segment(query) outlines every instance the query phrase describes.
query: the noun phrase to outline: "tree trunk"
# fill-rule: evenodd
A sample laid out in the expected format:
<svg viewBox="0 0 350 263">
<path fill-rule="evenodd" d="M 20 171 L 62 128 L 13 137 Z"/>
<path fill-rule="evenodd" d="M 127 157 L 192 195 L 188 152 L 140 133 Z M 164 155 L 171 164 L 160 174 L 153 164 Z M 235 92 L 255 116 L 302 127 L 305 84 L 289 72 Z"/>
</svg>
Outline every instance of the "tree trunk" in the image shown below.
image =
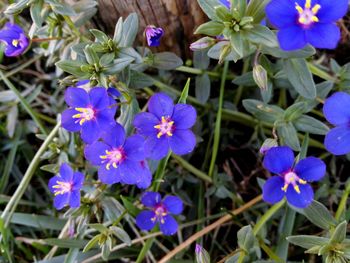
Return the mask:
<svg viewBox="0 0 350 263">
<path fill-rule="evenodd" d="M 189 48 L 190 43 L 194 42 L 198 37 L 193 35 L 195 28 L 207 19 L 198 4 L 196 0 L 99 0 L 99 19 L 95 21 L 97 25 L 107 33 L 113 34 L 115 24 L 120 16 L 125 17 L 134 11 L 138 14 L 140 22 L 139 43 L 142 43 L 144 29 L 146 25 L 153 25 L 164 28 L 165 33 L 162 39 L 161 46 L 157 49 L 160 51 L 172 51 L 184 58 L 189 57 L 191 53 Z"/>
</svg>

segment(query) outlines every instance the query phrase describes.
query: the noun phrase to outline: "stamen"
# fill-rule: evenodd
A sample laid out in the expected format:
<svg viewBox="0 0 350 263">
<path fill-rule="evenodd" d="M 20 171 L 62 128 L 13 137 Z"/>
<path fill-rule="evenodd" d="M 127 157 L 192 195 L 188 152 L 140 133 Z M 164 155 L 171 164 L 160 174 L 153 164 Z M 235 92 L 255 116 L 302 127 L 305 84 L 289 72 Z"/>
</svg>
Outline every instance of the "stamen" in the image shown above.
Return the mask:
<svg viewBox="0 0 350 263">
<path fill-rule="evenodd" d="M 300 179 L 299 178 L 299 183 L 302 184 L 307 184 L 307 181 Z"/>
<path fill-rule="evenodd" d="M 316 15 L 320 9 L 321 7 L 321 5 L 317 4 L 312 8 L 312 12 Z"/>
<path fill-rule="evenodd" d="M 94 111 L 92 108 L 75 108 L 76 111 L 80 112 L 80 113 L 73 115 L 72 118 L 76 119 L 80 119 L 76 121 L 77 124 L 77 121 L 80 125 L 84 125 L 82 124 L 86 122 L 84 121 L 89 121 L 93 119 L 94 117 L 95 112 Z"/>
<path fill-rule="evenodd" d="M 319 21 L 318 17 L 314 16 L 311 17 L 313 18 L 311 18 L 313 22 L 319 22 Z"/>
<path fill-rule="evenodd" d="M 20 41 L 18 39 L 14 39 L 13 41 L 12 39 L 12 44 L 14 47 L 18 47 L 18 45 Z"/>
<path fill-rule="evenodd" d="M 298 184 L 294 185 L 294 189 L 299 195 L 300 193 L 300 189 L 298 185 L 296 185 Z"/>
<path fill-rule="evenodd" d="M 311 7 L 311 0 L 306 0 L 305 4 L 305 8 L 306 8 L 310 9 Z"/>
<path fill-rule="evenodd" d="M 52 186 L 53 189 L 58 189 L 54 191 L 54 195 L 57 196 L 57 195 L 61 195 L 63 194 L 71 191 L 72 185 L 71 183 L 67 182 L 56 181 L 56 185 Z"/>
<path fill-rule="evenodd" d="M 169 118 L 165 118 L 167 117 L 162 116 L 161 121 L 161 123 L 154 126 L 154 128 L 158 130 L 157 137 L 158 139 L 162 137 L 160 136 L 166 135 L 170 137 L 171 136 L 173 136 L 174 122 Z"/>
<path fill-rule="evenodd" d="M 287 192 L 287 191 L 289 184 L 285 184 L 283 188 L 282 186 L 282 191 Z"/>
<path fill-rule="evenodd" d="M 298 5 L 298 4 L 297 2 L 295 7 L 298 12 L 300 15 L 303 14 L 304 11 L 302 7 Z"/>
</svg>

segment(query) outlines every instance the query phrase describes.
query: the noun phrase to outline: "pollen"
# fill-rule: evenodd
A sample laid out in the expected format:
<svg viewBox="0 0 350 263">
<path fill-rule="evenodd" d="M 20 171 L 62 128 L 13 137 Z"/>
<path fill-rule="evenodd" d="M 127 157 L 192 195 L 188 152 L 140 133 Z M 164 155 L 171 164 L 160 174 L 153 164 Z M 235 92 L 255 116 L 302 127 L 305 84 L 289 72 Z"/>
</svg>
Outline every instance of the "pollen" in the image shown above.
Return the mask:
<svg viewBox="0 0 350 263">
<path fill-rule="evenodd" d="M 157 125 L 154 126 L 154 128 L 158 130 L 157 137 L 158 139 L 162 137 L 164 135 L 166 135 L 170 137 L 173 136 L 174 125 L 174 121 L 173 121 L 169 118 L 162 116 L 161 123 Z"/>
<path fill-rule="evenodd" d="M 313 24 L 314 23 L 319 22 L 319 18 L 317 16 L 318 11 L 321 9 L 321 5 L 317 4 L 313 6 L 312 5 L 312 1 L 310 0 L 306 0 L 304 7 L 305 8 L 301 7 L 298 3 L 295 3 L 295 7 L 299 15 L 298 20 L 299 23 L 305 27 L 307 27 Z"/>
<path fill-rule="evenodd" d="M 71 192 L 72 188 L 72 183 L 68 182 L 56 181 L 56 185 L 55 185 L 51 187 L 55 189 L 54 194 L 55 196 L 64 194 L 68 192 Z"/>
<path fill-rule="evenodd" d="M 112 166 L 113 168 L 117 169 L 118 167 L 123 161 L 126 157 L 123 149 L 120 147 L 121 148 L 114 149 L 110 151 L 107 150 L 105 151 L 106 155 L 100 155 L 99 158 L 102 159 L 102 163 L 105 164 L 106 169 L 109 170 L 110 170 Z"/>
<path fill-rule="evenodd" d="M 298 184 L 304 185 L 308 183 L 304 180 L 298 177 L 298 176 L 295 172 L 291 171 L 284 175 L 284 186 L 282 187 L 282 191 L 287 192 L 287 190 L 290 184 L 292 185 L 294 190 L 299 194 L 301 193 L 300 188 Z"/>
<path fill-rule="evenodd" d="M 75 122 L 78 123 L 81 125 L 87 121 L 89 121 L 95 118 L 95 111 L 91 108 L 75 108 L 75 110 L 79 112 L 79 113 L 72 116 L 72 118 L 77 119 L 79 119 Z"/>
<path fill-rule="evenodd" d="M 18 47 L 18 46 L 20 42 L 20 40 L 16 39 L 14 39 L 12 40 L 12 44 L 14 47 Z"/>
</svg>

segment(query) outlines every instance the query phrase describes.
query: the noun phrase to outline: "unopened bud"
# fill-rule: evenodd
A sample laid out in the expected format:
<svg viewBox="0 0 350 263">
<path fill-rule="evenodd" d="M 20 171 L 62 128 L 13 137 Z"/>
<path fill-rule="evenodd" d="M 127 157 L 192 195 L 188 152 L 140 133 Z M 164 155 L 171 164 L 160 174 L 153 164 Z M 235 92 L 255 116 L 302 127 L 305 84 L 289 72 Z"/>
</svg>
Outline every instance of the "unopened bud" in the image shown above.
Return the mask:
<svg viewBox="0 0 350 263">
<path fill-rule="evenodd" d="M 208 37 L 203 37 L 190 45 L 190 49 L 193 51 L 198 51 L 209 48 L 210 47 L 215 44 L 215 39 Z"/>
<path fill-rule="evenodd" d="M 196 255 L 196 259 L 197 263 L 210 263 L 210 257 L 208 253 L 203 247 L 198 244 L 196 244 L 195 251 Z"/>
<path fill-rule="evenodd" d="M 219 58 L 219 64 L 222 64 L 223 62 L 230 53 L 231 53 L 232 49 L 231 45 L 229 44 L 224 46 L 223 46 L 221 50 L 221 52 Z"/>
<path fill-rule="evenodd" d="M 260 65 L 255 65 L 253 68 L 253 77 L 255 81 L 259 88 L 263 90 L 267 90 L 268 88 L 268 80 L 267 71 Z"/>
<path fill-rule="evenodd" d="M 278 145 L 278 143 L 276 139 L 273 139 L 269 138 L 265 140 L 259 151 L 262 155 L 267 154 L 265 153 L 271 149 L 271 148 L 279 146 Z"/>
</svg>

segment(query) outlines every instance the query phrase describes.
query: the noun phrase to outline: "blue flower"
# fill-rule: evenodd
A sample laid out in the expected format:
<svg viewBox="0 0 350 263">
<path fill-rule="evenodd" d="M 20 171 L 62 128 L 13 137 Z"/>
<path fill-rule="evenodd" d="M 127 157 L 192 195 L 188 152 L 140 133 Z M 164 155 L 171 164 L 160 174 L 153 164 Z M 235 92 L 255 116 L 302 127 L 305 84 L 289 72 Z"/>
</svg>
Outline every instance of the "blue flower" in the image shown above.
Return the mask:
<svg viewBox="0 0 350 263">
<path fill-rule="evenodd" d="M 83 185 L 84 181 L 84 175 L 79 172 L 74 172 L 68 164 L 65 163 L 60 166 L 59 174 L 51 178 L 48 185 L 50 190 L 55 196 L 54 200 L 54 204 L 55 208 L 59 210 L 63 208 L 64 206 L 68 205 L 73 208 L 80 207 L 80 191 Z"/>
<path fill-rule="evenodd" d="M 324 176 L 326 171 L 326 167 L 323 161 L 314 157 L 308 157 L 300 161 L 293 168 L 294 158 L 293 151 L 288 147 L 283 146 L 281 147 L 272 147 L 266 154 L 263 163 L 264 167 L 272 173 L 277 174 L 277 176 L 270 177 L 263 186 L 263 197 L 264 201 L 274 204 L 282 200 L 285 195 L 288 202 L 292 205 L 299 208 L 304 208 L 311 204 L 314 195 L 312 187 L 307 183 L 321 180 Z"/>
<path fill-rule="evenodd" d="M 65 93 L 65 100 L 70 108 L 66 110 L 62 113 L 62 127 L 71 132 L 81 132 L 81 137 L 84 142 L 90 144 L 99 139 L 102 131 L 108 130 L 115 122 L 114 118 L 116 110 L 116 105 L 110 107 L 113 101 L 105 88 L 99 87 L 92 88 L 88 94 L 84 89 L 80 88 L 68 87 Z"/>
<path fill-rule="evenodd" d="M 29 40 L 22 28 L 16 24 L 6 23 L 4 28 L 0 31 L 0 41 L 5 43 L 6 47 L 4 52 L 6 56 L 11 57 L 18 56 L 24 53 L 27 48 L 29 45 Z"/>
<path fill-rule="evenodd" d="M 178 225 L 175 219 L 169 214 L 178 215 L 183 211 L 183 203 L 181 199 L 175 196 L 168 195 L 161 201 L 161 196 L 158 192 L 147 192 L 143 194 L 141 199 L 141 203 L 152 210 L 146 210 L 139 213 L 136 218 L 136 223 L 139 228 L 143 230 L 150 230 L 154 228 L 157 223 L 159 223 L 161 232 L 165 235 L 172 235 L 176 233 L 178 228 Z"/>
<path fill-rule="evenodd" d="M 99 141 L 85 147 L 84 153 L 87 160 L 89 160 L 92 165 L 99 166 L 98 173 L 99 178 L 102 183 L 109 184 L 121 183 L 126 184 L 135 184 L 141 188 L 146 188 L 150 185 L 151 179 L 151 174 L 145 161 L 144 144 L 144 138 L 138 135 L 131 136 L 126 138 L 125 130 L 121 125 L 116 123 L 115 126 L 102 134 L 103 142 Z"/>
<path fill-rule="evenodd" d="M 323 109 L 324 115 L 328 122 L 336 126 L 328 132 L 325 138 L 325 146 L 328 151 L 335 155 L 341 155 L 346 154 L 350 152 L 350 107 L 349 109 L 350 101 L 350 95 L 344 92 L 336 92 L 330 97 L 325 101 Z"/>
<path fill-rule="evenodd" d="M 229 9 L 231 8 L 231 1 L 229 0 L 219 0 L 221 4 L 225 6 Z"/>
<path fill-rule="evenodd" d="M 340 39 L 340 29 L 336 26 L 335 22 L 340 19 L 346 14 L 348 7 L 348 0 L 272 0 L 266 7 L 266 15 L 269 20 L 279 31 L 277 35 L 281 48 L 288 51 L 293 50 L 300 49 L 309 44 L 317 48 L 335 49 Z"/>
<path fill-rule="evenodd" d="M 183 155 L 192 152 L 196 143 L 196 137 L 190 129 L 196 122 L 196 111 L 192 106 L 184 104 L 173 104 L 173 100 L 165 94 L 161 93 L 157 93 L 150 98 L 148 106 L 149 112 L 143 112 L 136 115 L 133 123 L 139 133 L 140 134 L 146 137 L 145 149 L 147 157 L 157 160 L 166 156 L 170 149 L 177 155 Z"/>
<path fill-rule="evenodd" d="M 148 25 L 145 30 L 146 39 L 147 39 L 148 46 L 153 47 L 151 46 L 155 46 L 155 47 L 160 45 L 160 40 L 164 33 L 163 29 L 162 28 L 158 28 L 152 25 Z"/>
</svg>

